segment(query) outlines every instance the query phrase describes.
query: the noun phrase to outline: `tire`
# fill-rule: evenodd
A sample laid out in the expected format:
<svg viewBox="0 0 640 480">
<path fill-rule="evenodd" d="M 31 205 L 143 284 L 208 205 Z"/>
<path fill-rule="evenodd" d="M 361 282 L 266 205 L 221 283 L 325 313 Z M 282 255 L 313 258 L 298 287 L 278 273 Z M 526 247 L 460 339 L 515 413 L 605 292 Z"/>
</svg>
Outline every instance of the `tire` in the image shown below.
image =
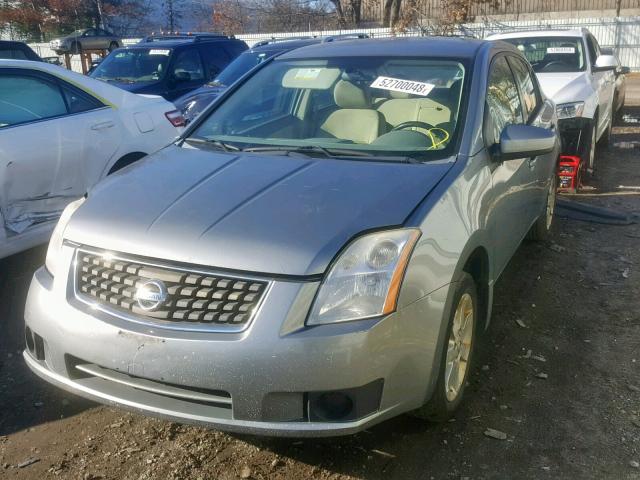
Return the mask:
<svg viewBox="0 0 640 480">
<path fill-rule="evenodd" d="M 108 48 L 108 51 L 111 52 L 116 49 L 120 47 L 119 46 L 117 42 L 113 41 L 114 42 L 111 42 Z"/>
<path fill-rule="evenodd" d="M 598 143 L 598 147 L 601 149 L 608 149 L 612 142 L 611 141 L 613 122 L 613 110 L 612 112 L 609 121 L 607 129 L 603 134 Z"/>
<path fill-rule="evenodd" d="M 528 240 L 536 242 L 544 242 L 548 237 L 553 221 L 556 203 L 557 191 L 557 176 L 554 172 L 548 192 L 544 211 L 533 225 L 527 235 Z"/>
<path fill-rule="evenodd" d="M 595 158 L 597 138 L 597 122 L 598 120 L 596 115 L 593 120 L 589 132 L 589 136 L 588 145 L 586 150 L 583 156 L 583 178 L 590 178 L 593 174 L 595 163 Z"/>
<path fill-rule="evenodd" d="M 71 45 L 69 50 L 71 54 L 78 54 L 82 52 L 82 48 L 80 43 L 76 41 L 74 41 Z"/>
<path fill-rule="evenodd" d="M 412 415 L 434 422 L 443 422 L 450 418 L 462 401 L 467 382 L 472 366 L 477 335 L 479 304 L 476 286 L 472 278 L 468 273 L 464 273 L 463 278 L 456 284 L 451 310 L 448 316 L 448 323 L 445 336 L 445 345 L 443 346 L 437 383 L 433 395 L 425 405 L 414 411 Z M 467 326 L 460 336 L 453 334 L 454 328 L 460 326 L 461 314 L 467 312 L 470 304 L 470 316 L 467 316 Z M 458 370 L 451 367 L 455 365 L 455 358 L 458 358 Z M 457 371 L 458 375 L 457 379 L 452 378 L 451 374 Z M 448 346 L 457 341 L 457 347 L 453 348 Z M 467 349 L 463 347 L 468 343 Z"/>
</svg>

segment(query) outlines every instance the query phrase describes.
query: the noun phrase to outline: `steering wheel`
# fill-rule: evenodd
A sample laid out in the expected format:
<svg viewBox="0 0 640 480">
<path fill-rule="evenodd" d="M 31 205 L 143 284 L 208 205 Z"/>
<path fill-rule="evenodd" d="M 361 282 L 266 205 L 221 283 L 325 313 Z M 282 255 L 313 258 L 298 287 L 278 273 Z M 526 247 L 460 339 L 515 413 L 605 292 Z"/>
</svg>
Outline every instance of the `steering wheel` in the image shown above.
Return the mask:
<svg viewBox="0 0 640 480">
<path fill-rule="evenodd" d="M 548 63 L 540 70 L 543 71 L 547 70 L 548 67 L 553 66 L 566 66 L 567 64 L 568 63 L 559 60 L 555 60 Z"/>
<path fill-rule="evenodd" d="M 392 128 L 391 131 L 403 130 L 408 128 L 412 128 L 416 127 L 421 128 L 428 130 L 436 128 L 434 126 L 425 122 L 419 121 L 407 121 L 399 124 Z"/>
</svg>

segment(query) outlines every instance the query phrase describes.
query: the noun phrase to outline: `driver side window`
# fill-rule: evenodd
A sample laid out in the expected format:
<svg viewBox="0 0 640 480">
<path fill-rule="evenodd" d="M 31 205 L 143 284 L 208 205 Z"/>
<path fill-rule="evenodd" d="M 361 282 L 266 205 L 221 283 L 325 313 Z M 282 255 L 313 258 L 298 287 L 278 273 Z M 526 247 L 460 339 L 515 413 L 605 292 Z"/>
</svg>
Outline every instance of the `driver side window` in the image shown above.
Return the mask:
<svg viewBox="0 0 640 480">
<path fill-rule="evenodd" d="M 513 74 L 505 57 L 501 56 L 494 60 L 491 66 L 488 81 L 485 107 L 483 132 L 486 145 L 489 147 L 499 143 L 501 133 L 508 124 L 524 124 L 523 110 L 517 86 Z"/>
</svg>

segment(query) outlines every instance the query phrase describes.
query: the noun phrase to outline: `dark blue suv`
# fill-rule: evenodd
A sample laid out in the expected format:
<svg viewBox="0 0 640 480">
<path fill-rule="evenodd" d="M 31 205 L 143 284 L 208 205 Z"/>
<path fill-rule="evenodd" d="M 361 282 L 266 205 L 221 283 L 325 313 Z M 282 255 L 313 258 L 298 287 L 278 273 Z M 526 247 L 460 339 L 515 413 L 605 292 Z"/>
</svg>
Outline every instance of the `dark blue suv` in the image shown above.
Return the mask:
<svg viewBox="0 0 640 480">
<path fill-rule="evenodd" d="M 159 95 L 168 100 L 176 99 L 212 80 L 234 59 L 249 47 L 243 41 L 227 36 L 212 34 L 177 34 L 173 35 L 152 35 L 135 45 L 115 50 L 104 59 L 89 75 L 94 78 L 105 81 L 134 93 Z"/>
<path fill-rule="evenodd" d="M 351 40 L 361 38 L 368 38 L 368 34 L 346 34 L 337 36 L 315 37 L 307 36 L 265 40 L 257 43 L 250 49 L 245 51 L 226 67 L 222 73 L 212 81 L 205 84 L 201 87 L 188 93 L 174 101 L 175 106 L 180 110 L 187 121 L 191 121 L 229 86 L 249 71 L 266 60 L 288 51 L 310 45 L 321 43 L 325 43 L 342 40 Z"/>
</svg>

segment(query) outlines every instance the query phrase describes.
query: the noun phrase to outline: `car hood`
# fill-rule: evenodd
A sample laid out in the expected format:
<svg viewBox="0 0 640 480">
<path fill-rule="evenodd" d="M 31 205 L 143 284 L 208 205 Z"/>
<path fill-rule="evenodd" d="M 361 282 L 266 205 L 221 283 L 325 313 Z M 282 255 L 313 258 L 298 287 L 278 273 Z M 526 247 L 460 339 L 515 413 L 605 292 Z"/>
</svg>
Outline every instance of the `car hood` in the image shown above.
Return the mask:
<svg viewBox="0 0 640 480">
<path fill-rule="evenodd" d="M 65 238 L 84 245 L 143 256 L 219 268 L 280 275 L 309 276 L 323 273 L 337 252 L 354 236 L 368 230 L 400 225 L 452 166 L 453 162 L 441 162 L 430 164 L 408 164 L 284 156 L 222 153 L 170 146 L 143 161 L 108 178 L 90 192 L 87 200 L 73 216 L 65 231 Z"/>
<path fill-rule="evenodd" d="M 559 104 L 574 101 L 584 101 L 584 98 L 577 96 L 589 84 L 586 72 L 571 72 L 567 73 L 538 73 L 537 76 L 543 91 L 549 98 L 553 99 L 555 103 Z"/>
</svg>

